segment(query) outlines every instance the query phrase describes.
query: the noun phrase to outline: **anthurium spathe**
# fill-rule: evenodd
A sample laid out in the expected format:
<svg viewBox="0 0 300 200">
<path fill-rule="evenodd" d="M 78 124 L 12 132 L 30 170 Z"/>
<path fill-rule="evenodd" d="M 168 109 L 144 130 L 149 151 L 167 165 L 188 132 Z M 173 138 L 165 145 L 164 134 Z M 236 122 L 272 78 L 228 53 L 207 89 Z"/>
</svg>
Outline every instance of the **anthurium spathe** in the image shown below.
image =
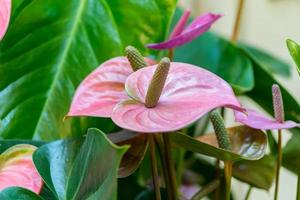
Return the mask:
<svg viewBox="0 0 300 200">
<path fill-rule="evenodd" d="M 125 84 L 126 92 L 132 99 L 123 100 L 115 106 L 112 115 L 112 120 L 118 125 L 123 128 L 138 132 L 150 133 L 163 132 L 168 132 L 181 129 L 192 123 L 213 109 L 219 107 L 228 107 L 239 110 L 243 110 L 235 96 L 229 84 L 214 74 L 206 70 L 190 64 L 175 62 L 171 62 L 165 57 L 159 64 L 140 69 L 129 76 Z M 160 87 L 156 86 L 162 83 L 161 94 L 155 95 L 151 99 L 157 101 L 155 105 L 149 105 L 149 92 L 158 92 Z M 166 71 L 167 75 L 159 75 L 159 70 Z M 164 69 L 169 67 L 169 71 Z M 162 76 L 166 80 L 161 80 Z"/>
<path fill-rule="evenodd" d="M 11 9 L 11 0 L 0 0 L 0 41 L 1 41 L 5 34 L 7 30 L 9 24 Z"/>
<path fill-rule="evenodd" d="M 147 46 L 148 48 L 157 49 L 171 49 L 182 45 L 186 43 L 190 42 L 202 34 L 209 30 L 213 23 L 214 23 L 223 15 L 210 13 L 203 14 L 203 15 L 198 17 L 189 25 L 185 28 L 185 26 L 188 20 L 189 15 L 189 11 L 185 11 L 181 18 L 175 27 L 168 40 L 160 43 L 152 44 L 148 44 Z"/>
<path fill-rule="evenodd" d="M 32 158 L 33 153 L 37 148 L 31 145 L 19 144 L 21 145 L 16 145 L 8 149 L 0 155 L 0 191 L 6 189 L 6 188 L 15 186 L 25 188 L 34 192 L 38 194 L 41 190 L 43 183 L 42 179 L 36 169 L 33 163 Z"/>
<path fill-rule="evenodd" d="M 109 60 L 100 65 L 100 66 L 85 78 L 78 88 L 76 92 L 71 105 L 70 110 L 67 116 L 85 116 L 106 117 L 110 117 L 114 106 L 122 100 L 128 98 L 124 88 L 126 79 L 133 71 L 132 67 L 130 63 L 126 57 L 117 57 Z M 153 60 L 145 58 L 146 62 L 150 65 L 155 63 Z"/>
</svg>

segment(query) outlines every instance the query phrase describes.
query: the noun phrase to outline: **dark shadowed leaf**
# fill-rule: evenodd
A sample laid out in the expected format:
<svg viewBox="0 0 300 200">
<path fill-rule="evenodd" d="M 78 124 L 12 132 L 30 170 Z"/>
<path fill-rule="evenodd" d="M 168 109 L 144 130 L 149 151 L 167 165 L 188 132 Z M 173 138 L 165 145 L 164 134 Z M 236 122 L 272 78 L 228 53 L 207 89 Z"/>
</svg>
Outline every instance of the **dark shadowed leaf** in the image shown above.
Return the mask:
<svg viewBox="0 0 300 200">
<path fill-rule="evenodd" d="M 297 66 L 297 69 L 300 75 L 300 46 L 295 42 L 289 39 L 287 41 L 287 45 L 290 53 L 293 59 Z"/>
<path fill-rule="evenodd" d="M 30 191 L 23 188 L 15 187 L 10 187 L 0 192 L 0 199 L 3 200 L 44 200 L 36 194 Z"/>
<path fill-rule="evenodd" d="M 282 165 L 289 170 L 295 173 L 296 174 L 300 174 L 300 152 L 300 135 L 298 135 L 294 134 L 293 136 L 288 142 L 285 146 L 283 150 L 283 156 Z"/>
<path fill-rule="evenodd" d="M 130 145 L 129 149 L 127 151 L 124 155 L 121 162 L 118 174 L 120 179 L 128 176 L 135 172 L 135 171 L 139 166 L 143 160 L 147 150 L 148 145 L 148 141 L 146 135 L 144 134 L 136 133 L 129 131 L 125 130 L 117 133 L 108 134 L 107 137 L 114 143 L 121 146 L 124 145 Z"/>
<path fill-rule="evenodd" d="M 110 142 L 107 138 L 104 133 L 96 129 L 89 129 L 87 135 L 83 138 L 56 141 L 45 145 L 39 148 L 34 154 L 34 162 L 39 172 L 47 185 L 57 197 L 60 200 L 67 200 L 71 199 L 75 200 L 90 199 L 100 199 L 115 200 L 117 196 L 117 173 L 122 156 L 128 147 L 119 147 Z"/>
<path fill-rule="evenodd" d="M 261 158 L 265 153 L 267 145 L 267 138 L 266 134 L 259 130 L 252 129 L 248 127 L 244 126 L 239 126 L 235 127 L 229 128 L 227 130 L 232 145 L 233 151 L 229 151 L 219 148 L 217 142 L 215 134 L 209 134 L 193 138 L 189 136 L 180 133 L 176 133 L 170 134 L 172 141 L 175 145 L 190 151 L 213 157 L 222 160 L 256 160 Z"/>
<path fill-rule="evenodd" d="M 286 77 L 290 76 L 291 72 L 290 67 L 287 63 L 264 51 L 257 48 L 253 47 L 249 45 L 241 44 L 243 45 L 239 45 L 240 47 L 241 48 L 250 55 L 252 59 L 253 59 L 262 67 L 267 71 L 268 71 L 273 74 L 276 74 L 281 75 Z"/>
<path fill-rule="evenodd" d="M 84 134 L 92 121 L 103 129 L 114 125 L 111 121 L 107 120 L 95 122 L 96 119 L 78 118 L 62 121 L 69 108 L 70 102 L 76 88 L 83 78 L 105 60 L 115 56 L 122 55 L 125 45 L 130 44 L 140 47 L 149 42 L 164 40 L 172 13 L 176 4 L 176 0 L 164 0 L 160 1 L 154 0 L 145 1 L 135 0 L 68 0 L 64 1 L 58 0 L 44 1 L 14 0 L 12 18 L 9 30 L 5 38 L 0 44 L 0 104 L 0 118 L 2 122 L 0 129 L 0 136 L 4 138 L 34 139 L 50 140 Z"/>
<path fill-rule="evenodd" d="M 268 190 L 272 186 L 275 175 L 276 165 L 276 161 L 274 157 L 270 155 L 267 155 L 262 158 L 258 160 L 254 161 L 242 160 L 234 163 L 233 166 L 233 176 L 238 179 L 251 185 L 257 188 Z"/>
</svg>

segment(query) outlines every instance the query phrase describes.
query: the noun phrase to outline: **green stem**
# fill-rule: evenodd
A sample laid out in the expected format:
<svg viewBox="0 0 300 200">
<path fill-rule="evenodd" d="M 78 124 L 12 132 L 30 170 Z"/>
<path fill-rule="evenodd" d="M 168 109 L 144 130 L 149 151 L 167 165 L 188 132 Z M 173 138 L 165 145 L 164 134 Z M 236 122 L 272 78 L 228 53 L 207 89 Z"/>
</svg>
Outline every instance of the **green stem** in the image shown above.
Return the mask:
<svg viewBox="0 0 300 200">
<path fill-rule="evenodd" d="M 249 186 L 248 190 L 245 197 L 245 200 L 248 200 L 250 196 L 252 190 L 252 186 Z"/>
<path fill-rule="evenodd" d="M 169 178 L 171 182 L 170 183 L 173 195 L 174 195 L 174 200 L 178 200 L 178 194 L 176 180 L 176 175 L 174 167 L 171 156 L 171 144 L 170 139 L 168 133 L 164 133 L 166 134 L 162 134 L 164 142 L 164 146 L 166 162 L 167 162 Z"/>
<path fill-rule="evenodd" d="M 224 173 L 225 177 L 226 189 L 226 198 L 224 199 L 229 200 L 230 200 L 231 190 L 231 186 L 232 170 L 232 161 L 224 161 Z"/>
<path fill-rule="evenodd" d="M 215 180 L 203 187 L 203 189 L 202 189 L 193 196 L 191 200 L 199 200 L 206 196 L 218 188 L 220 184 L 220 180 L 218 179 Z"/>
<path fill-rule="evenodd" d="M 166 162 L 164 150 L 163 143 L 160 135 L 156 135 L 155 138 L 156 143 L 159 151 L 158 151 L 160 156 L 161 164 L 162 162 L 163 173 L 165 184 L 166 187 L 168 200 L 173 200 L 174 198 L 172 192 L 171 185 L 170 187 L 171 180 L 169 179 L 167 163 Z"/>
<path fill-rule="evenodd" d="M 159 178 L 158 174 L 157 163 L 155 153 L 155 147 L 154 136 L 151 134 L 150 133 L 148 137 L 149 141 L 150 151 L 151 162 L 152 176 L 153 182 L 155 193 L 156 200 L 161 200 L 160 188 L 159 183 Z"/>
<path fill-rule="evenodd" d="M 235 44 L 238 39 L 240 27 L 242 14 L 243 12 L 244 4 L 244 0 L 239 0 L 238 8 L 237 10 L 235 22 L 231 38 L 231 41 Z"/>
<path fill-rule="evenodd" d="M 278 152 L 277 157 L 276 174 L 276 180 L 275 191 L 274 200 L 277 200 L 278 198 L 279 186 L 280 174 L 280 170 L 282 159 L 282 147 L 281 149 L 282 143 L 282 134 L 281 130 L 278 130 L 278 143 L 277 148 Z"/>
<path fill-rule="evenodd" d="M 179 149 L 179 156 L 177 168 L 177 183 L 181 183 L 183 171 L 184 171 L 184 159 L 186 151 L 183 149 Z"/>
<path fill-rule="evenodd" d="M 296 200 L 300 200 L 300 174 L 298 174 L 297 188 L 297 195 Z"/>
<path fill-rule="evenodd" d="M 220 161 L 221 160 L 217 159 L 215 164 L 216 168 L 216 171 L 215 178 L 219 180 L 221 179 L 221 174 L 219 169 L 220 167 Z M 218 186 L 214 192 L 213 199 L 215 200 L 219 200 L 220 198 L 220 194 L 221 188 L 219 187 Z"/>
</svg>

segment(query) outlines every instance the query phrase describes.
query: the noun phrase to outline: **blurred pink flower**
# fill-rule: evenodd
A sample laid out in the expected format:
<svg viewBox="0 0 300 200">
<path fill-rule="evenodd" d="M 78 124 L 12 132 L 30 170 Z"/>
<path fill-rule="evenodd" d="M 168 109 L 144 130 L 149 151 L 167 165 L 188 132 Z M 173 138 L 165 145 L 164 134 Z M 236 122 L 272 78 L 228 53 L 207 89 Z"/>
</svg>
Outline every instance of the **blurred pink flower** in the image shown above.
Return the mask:
<svg viewBox="0 0 300 200">
<path fill-rule="evenodd" d="M 190 25 L 185 28 L 184 28 L 188 20 L 190 13 L 189 11 L 185 11 L 175 27 L 169 38 L 169 40 L 159 43 L 145 45 L 149 48 L 156 49 L 171 49 L 185 44 L 192 41 L 193 40 L 207 31 L 208 31 L 212 24 L 219 19 L 222 15 L 219 14 L 207 13 L 203 15 L 196 18 Z"/>
<path fill-rule="evenodd" d="M 11 11 L 11 0 L 0 0 L 0 40 L 2 40 L 7 30 L 9 23 Z"/>
</svg>

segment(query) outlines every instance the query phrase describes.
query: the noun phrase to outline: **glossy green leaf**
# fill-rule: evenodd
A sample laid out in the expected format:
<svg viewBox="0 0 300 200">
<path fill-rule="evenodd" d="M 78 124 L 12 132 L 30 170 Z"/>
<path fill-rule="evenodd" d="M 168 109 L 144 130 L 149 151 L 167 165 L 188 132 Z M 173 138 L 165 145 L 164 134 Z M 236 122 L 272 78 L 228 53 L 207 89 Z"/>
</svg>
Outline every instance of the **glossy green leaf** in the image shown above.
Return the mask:
<svg viewBox="0 0 300 200">
<path fill-rule="evenodd" d="M 123 178 L 128 176 L 135 172 L 143 160 L 147 150 L 148 146 L 148 140 L 145 134 L 136 133 L 129 131 L 125 130 L 117 133 L 108 134 L 107 137 L 114 143 L 121 146 L 124 145 L 128 145 L 130 146 L 126 153 L 125 153 L 123 157 L 120 165 L 118 174 L 119 178 Z"/>
<path fill-rule="evenodd" d="M 274 157 L 270 155 L 267 155 L 262 158 L 258 160 L 254 161 L 243 160 L 235 162 L 233 165 L 233 176 L 241 181 L 245 182 L 257 188 L 268 190 L 269 190 L 273 183 L 273 182 L 275 175 L 276 165 L 276 161 Z"/>
<path fill-rule="evenodd" d="M 283 150 L 283 157 L 282 164 L 284 167 L 298 175 L 299 174 L 300 174 L 300 152 L 300 135 L 296 134 L 293 135 L 293 136 L 288 142 L 285 146 Z"/>
<path fill-rule="evenodd" d="M 300 47 L 297 43 L 292 40 L 288 39 L 287 42 L 287 46 L 289 50 L 290 54 L 292 57 L 297 66 L 297 69 L 300 75 Z"/>
<path fill-rule="evenodd" d="M 0 136 L 4 138 L 35 139 L 49 140 L 83 134 L 94 119 L 76 118 L 62 121 L 69 108 L 70 102 L 76 88 L 83 78 L 101 63 L 109 58 L 123 54 L 124 46 L 130 43 L 135 46 L 140 47 L 149 42 L 164 40 L 172 13 L 177 0 L 150 0 L 146 1 L 134 0 L 68 0 L 64 1 L 58 0 L 44 1 L 14 0 L 12 16 L 9 30 L 5 38 L 0 44 L 0 118 L 2 122 L 0 129 Z M 108 119 L 100 122 L 101 129 L 113 125 Z"/>
<path fill-rule="evenodd" d="M 291 69 L 289 65 L 287 63 L 264 51 L 249 45 L 242 44 L 238 46 L 243 49 L 248 55 L 258 63 L 259 63 L 261 67 L 272 74 L 276 74 L 281 75 L 287 77 L 291 75 Z"/>
<path fill-rule="evenodd" d="M 39 148 L 34 154 L 34 162 L 39 172 L 47 185 L 57 197 L 60 200 L 67 200 L 71 199 L 76 200 L 89 199 L 93 200 L 100 199 L 114 200 L 117 196 L 117 174 L 120 162 L 123 155 L 127 149 L 127 147 L 119 147 L 111 143 L 107 138 L 104 133 L 96 129 L 89 129 L 87 135 L 83 138 L 56 141 L 45 145 Z"/>
<path fill-rule="evenodd" d="M 0 192 L 0 199 L 3 200 L 44 200 L 36 194 L 30 191 L 23 188 L 15 187 L 10 187 Z"/>
<path fill-rule="evenodd" d="M 176 133 L 170 134 L 171 139 L 173 143 L 177 146 L 193 152 L 198 153 L 216 158 L 224 161 L 229 160 L 257 160 L 264 156 L 267 145 L 267 137 L 265 133 L 259 130 L 252 129 L 248 127 L 244 126 L 239 126 L 235 127 L 229 128 L 227 130 L 233 150 L 234 151 L 229 151 L 219 148 L 217 142 L 216 135 L 212 134 L 204 135 L 197 138 L 197 139 L 186 135 L 181 133 Z"/>
</svg>

